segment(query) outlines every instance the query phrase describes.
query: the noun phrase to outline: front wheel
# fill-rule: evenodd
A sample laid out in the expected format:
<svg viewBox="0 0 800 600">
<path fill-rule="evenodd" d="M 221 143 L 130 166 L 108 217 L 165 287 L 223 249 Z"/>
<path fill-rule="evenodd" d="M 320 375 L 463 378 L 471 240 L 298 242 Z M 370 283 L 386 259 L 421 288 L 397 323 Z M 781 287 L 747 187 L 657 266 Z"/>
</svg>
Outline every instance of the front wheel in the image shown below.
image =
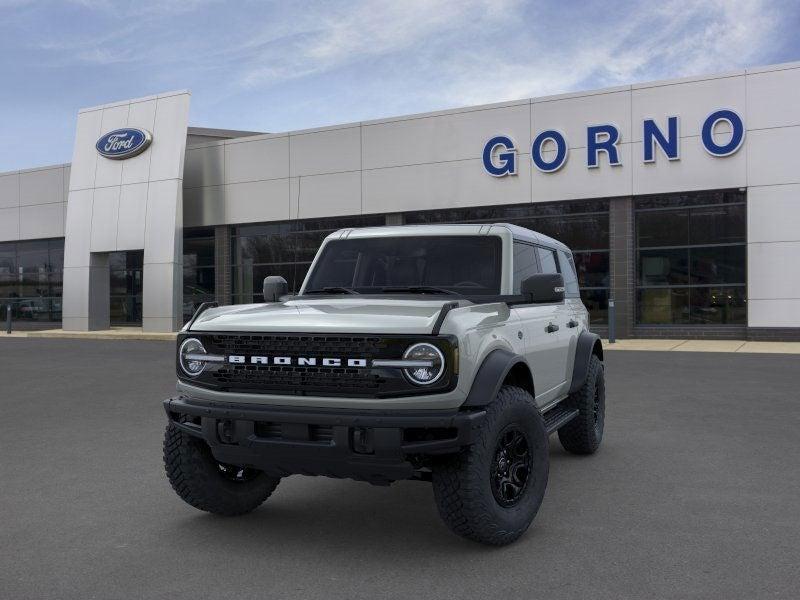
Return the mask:
<svg viewBox="0 0 800 600">
<path fill-rule="evenodd" d="M 240 515 L 250 512 L 262 504 L 273 493 L 281 478 L 271 477 L 259 470 L 220 463 L 214 459 L 210 449 L 204 441 L 185 433 L 170 423 L 166 429 L 164 443 L 164 460 L 166 473 L 171 485 L 180 498 L 195 508 L 211 513 L 228 516 Z"/>
<path fill-rule="evenodd" d="M 449 528 L 457 534 L 485 544 L 504 545 L 515 541 L 526 531 L 538 511 L 545 493 L 549 470 L 548 435 L 542 418 L 530 394 L 519 387 L 503 385 L 496 399 L 487 407 L 487 415 L 474 444 L 464 449 L 457 455 L 443 459 L 434 466 L 432 478 L 435 498 L 440 515 Z"/>
</svg>

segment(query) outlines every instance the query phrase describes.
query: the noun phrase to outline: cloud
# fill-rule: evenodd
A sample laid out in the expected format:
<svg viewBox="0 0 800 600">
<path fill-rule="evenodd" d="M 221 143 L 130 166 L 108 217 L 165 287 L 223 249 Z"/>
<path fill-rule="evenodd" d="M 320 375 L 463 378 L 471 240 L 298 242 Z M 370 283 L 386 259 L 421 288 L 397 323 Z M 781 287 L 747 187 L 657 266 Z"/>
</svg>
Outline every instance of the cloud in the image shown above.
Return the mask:
<svg viewBox="0 0 800 600">
<path fill-rule="evenodd" d="M 770 61 L 785 8 L 765 0 L 707 0 L 675 1 L 659 4 L 618 4 L 611 14 L 606 3 L 552 4 L 494 0 L 436 1 L 409 0 L 403 3 L 374 1 L 318 6 L 290 25 L 271 23 L 231 50 L 228 57 L 236 64 L 234 84 L 250 90 L 268 88 L 299 80 L 310 80 L 354 66 L 363 69 L 367 77 L 386 82 L 388 91 L 394 78 L 404 77 L 406 94 L 414 94 L 438 107 L 486 103 L 664 78 L 712 73 Z"/>
<path fill-rule="evenodd" d="M 376 58 L 390 55 L 424 53 L 429 44 L 436 46 L 438 36 L 456 34 L 471 23 L 482 22 L 491 27 L 505 10 L 512 10 L 518 2 L 511 0 L 405 0 L 401 2 L 382 0 L 362 0 L 339 5 L 323 5 L 311 10 L 305 10 L 293 28 L 283 30 L 279 38 L 274 35 L 274 23 L 269 22 L 266 32 L 245 43 L 239 51 L 252 51 L 240 75 L 240 81 L 244 86 L 272 85 L 288 80 L 328 72 L 356 63 L 366 63 Z"/>
<path fill-rule="evenodd" d="M 54 66 L 137 64 L 158 70 L 167 65 L 180 69 L 200 60 L 208 70 L 221 72 L 228 95 L 278 86 L 291 81 L 310 80 L 352 67 L 361 69 L 365 79 L 386 80 L 404 76 L 409 85 L 407 92 L 449 104 L 472 104 L 571 91 L 583 86 L 614 85 L 650 79 L 707 73 L 749 65 L 769 56 L 784 8 L 766 0 L 694 0 L 660 3 L 618 3 L 611 13 L 605 3 L 555 3 L 512 0 L 357 0 L 345 3 L 310 2 L 302 5 L 279 3 L 246 4 L 241 11 L 228 11 L 230 5 L 216 6 L 212 0 L 131 3 L 122 8 L 105 0 L 73 0 L 73 4 L 94 14 L 104 14 L 105 26 L 88 34 L 84 29 L 35 42 L 37 48 L 48 53 Z M 186 18 L 185 28 L 175 17 Z"/>
<path fill-rule="evenodd" d="M 774 35 L 782 17 L 775 4 L 757 0 L 704 0 L 691 2 L 669 2 L 660 6 L 644 5 L 609 25 L 598 18 L 598 25 L 578 35 L 564 35 L 557 45 L 534 42 L 526 55 L 515 54 L 511 60 L 497 52 L 491 58 L 494 65 L 491 75 L 473 68 L 475 56 L 454 66 L 455 75 L 446 83 L 444 94 L 446 102 L 472 104 L 545 95 L 659 79 L 717 73 L 767 61 L 779 37 Z M 585 16 L 591 22 L 592 14 Z"/>
</svg>

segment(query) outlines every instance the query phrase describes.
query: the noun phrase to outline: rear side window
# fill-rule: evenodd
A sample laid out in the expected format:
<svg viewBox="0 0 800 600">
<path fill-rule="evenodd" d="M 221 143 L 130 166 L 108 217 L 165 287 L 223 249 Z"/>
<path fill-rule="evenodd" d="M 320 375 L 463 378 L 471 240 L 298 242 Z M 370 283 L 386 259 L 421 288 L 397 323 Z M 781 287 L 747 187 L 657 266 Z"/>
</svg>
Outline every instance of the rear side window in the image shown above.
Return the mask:
<svg viewBox="0 0 800 600">
<path fill-rule="evenodd" d="M 518 295 L 521 291 L 521 285 L 523 280 L 539 272 L 536 254 L 536 247 L 531 245 L 520 242 L 514 242 L 514 260 L 513 264 L 514 272 L 514 293 Z"/>
<path fill-rule="evenodd" d="M 570 298 L 577 298 L 580 296 L 578 282 L 574 263 L 572 257 L 563 251 L 559 251 L 559 258 L 561 269 L 561 273 L 563 274 L 565 286 L 565 297 Z"/>
<path fill-rule="evenodd" d="M 542 273 L 558 273 L 559 271 L 555 251 L 541 247 L 537 247 Z"/>
</svg>

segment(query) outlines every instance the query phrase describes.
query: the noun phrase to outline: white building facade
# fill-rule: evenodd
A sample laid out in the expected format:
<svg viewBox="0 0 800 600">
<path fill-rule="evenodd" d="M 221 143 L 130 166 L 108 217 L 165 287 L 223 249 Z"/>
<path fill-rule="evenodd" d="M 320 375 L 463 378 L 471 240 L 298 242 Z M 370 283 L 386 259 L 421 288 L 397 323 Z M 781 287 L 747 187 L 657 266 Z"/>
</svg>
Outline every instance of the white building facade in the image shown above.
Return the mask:
<svg viewBox="0 0 800 600">
<path fill-rule="evenodd" d="M 283 275 L 297 290 L 320 241 L 334 229 L 369 225 L 447 222 L 512 222 L 560 239 L 573 249 L 594 328 L 606 331 L 611 300 L 617 337 L 698 337 L 744 339 L 800 339 L 800 62 L 716 75 L 642 84 L 277 134 L 188 128 L 190 93 L 178 91 L 79 111 L 72 164 L 0 174 L 0 304 L 10 307 L 17 326 L 92 330 L 119 324 L 141 325 L 147 331 L 176 331 L 201 301 L 215 300 L 222 303 L 257 302 L 261 279 L 268 274 Z"/>
</svg>

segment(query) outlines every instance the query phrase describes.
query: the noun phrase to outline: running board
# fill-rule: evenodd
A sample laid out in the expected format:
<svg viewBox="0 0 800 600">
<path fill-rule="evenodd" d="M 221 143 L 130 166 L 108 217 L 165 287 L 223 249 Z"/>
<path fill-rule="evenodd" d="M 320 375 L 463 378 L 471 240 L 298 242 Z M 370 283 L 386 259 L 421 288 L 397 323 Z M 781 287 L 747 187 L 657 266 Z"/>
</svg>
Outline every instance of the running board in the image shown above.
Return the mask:
<svg viewBox="0 0 800 600">
<path fill-rule="evenodd" d="M 548 434 L 550 434 L 556 431 L 579 415 L 579 411 L 576 409 L 571 409 L 558 405 L 547 411 L 543 416 Z"/>
</svg>

